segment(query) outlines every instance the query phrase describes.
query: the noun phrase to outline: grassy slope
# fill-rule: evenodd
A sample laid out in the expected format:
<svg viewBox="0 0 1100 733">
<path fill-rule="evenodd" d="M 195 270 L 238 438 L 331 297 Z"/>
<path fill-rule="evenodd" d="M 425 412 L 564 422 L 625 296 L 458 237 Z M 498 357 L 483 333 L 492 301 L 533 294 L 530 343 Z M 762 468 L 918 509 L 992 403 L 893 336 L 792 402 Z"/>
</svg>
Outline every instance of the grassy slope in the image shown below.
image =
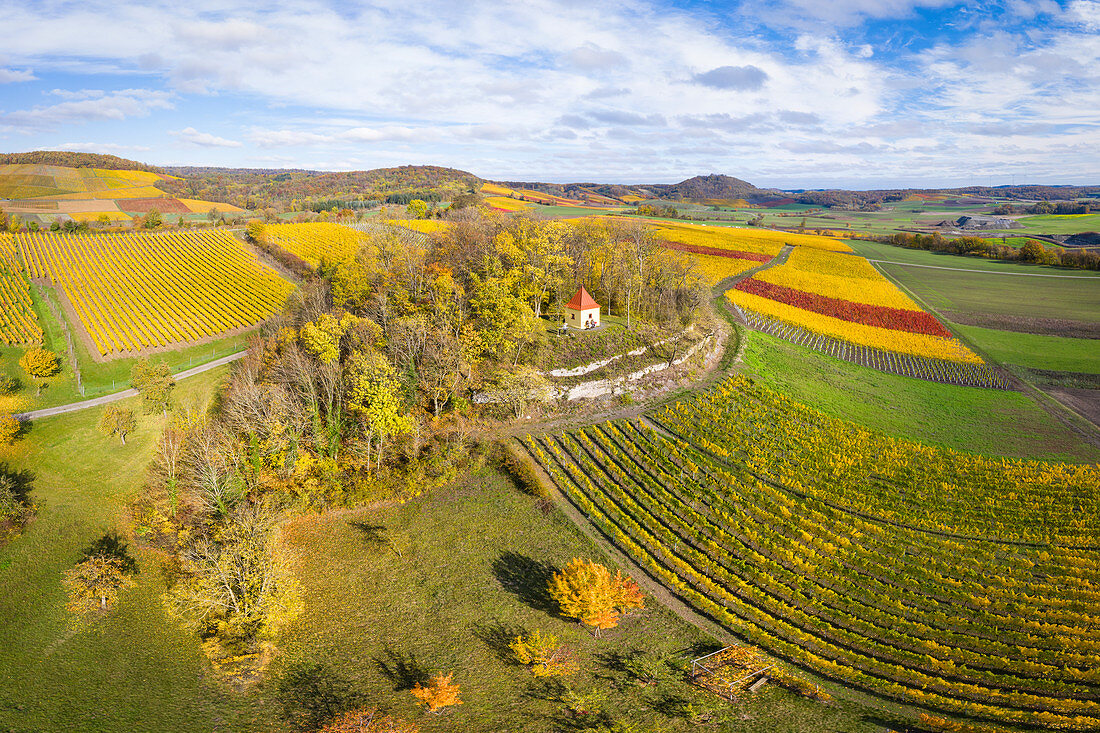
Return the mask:
<svg viewBox="0 0 1100 733">
<path fill-rule="evenodd" d="M 1066 338 L 1055 336 L 1021 333 L 963 325 L 955 325 L 956 329 L 996 360 L 1002 363 L 1038 369 L 1095 374 L 1100 374 L 1100 341 L 1092 339 Z"/>
<path fill-rule="evenodd" d="M 1072 215 L 1037 215 L 1022 217 L 1016 220 L 1024 227 L 1025 232 L 1040 234 L 1068 234 L 1100 230 L 1100 213 Z"/>
<path fill-rule="evenodd" d="M 946 385 L 884 373 L 844 362 L 757 332 L 748 332 L 744 358 L 746 372 L 793 398 L 837 416 L 870 426 L 892 435 L 984 454 L 1085 462 L 1100 461 L 1100 450 L 1088 445 L 1047 414 L 1028 397 L 1020 393 Z"/>
<path fill-rule="evenodd" d="M 141 570 L 136 587 L 125 592 L 118 611 L 104 623 L 74 634 L 68 628 L 59 574 L 76 562 L 80 549 L 107 530 L 124 527 L 123 507 L 139 488 L 162 418 L 141 416 L 138 429 L 123 447 L 94 429 L 99 410 L 88 410 L 37 422 L 26 437 L 0 457 L 18 468 L 26 468 L 37 474 L 31 496 L 39 505 L 38 517 L 23 535 L 0 549 L 0 671 L 0 726 L 17 730 L 215 730 L 217 722 L 248 713 L 247 706 L 201 674 L 205 664 L 198 641 L 165 616 L 159 597 L 165 586 L 155 557 L 145 551 L 137 554 Z M 227 370 L 220 368 L 182 383 L 177 394 L 179 403 L 205 402 Z"/>
<path fill-rule="evenodd" d="M 226 730 L 281 730 L 277 684 L 288 667 L 300 662 L 322 662 L 366 699 L 419 720 L 427 731 L 550 731 L 561 707 L 540 697 L 532 676 L 500 656 L 500 641 L 519 628 L 555 631 L 576 647 L 587 669 L 572 680 L 579 690 L 603 689 L 608 711 L 655 722 L 661 730 L 690 730 L 689 726 L 655 712 L 654 705 L 670 696 L 695 701 L 736 719 L 720 730 L 839 731 L 870 733 L 874 728 L 850 711 L 818 705 L 770 688 L 738 708 L 717 702 L 676 679 L 654 688 L 613 688 L 606 653 L 637 648 L 678 652 L 707 639 L 655 604 L 598 642 L 577 626 L 556 617 L 538 597 L 546 567 L 559 566 L 574 556 L 599 557 L 601 553 L 557 512 L 546 514 L 495 471 L 483 471 L 447 490 L 400 506 L 298 519 L 291 529 L 307 603 L 302 616 L 283 639 L 284 652 L 270 668 L 268 682 L 248 692 L 232 692 L 211 677 L 198 640 L 165 615 L 160 598 L 165 586 L 157 554 L 136 550 L 141 572 L 110 617 L 91 629 L 73 634 L 68 628 L 59 574 L 74 563 L 81 548 L 105 531 L 125 527 L 124 506 L 137 490 L 163 420 L 145 416 L 125 447 L 94 431 L 97 409 L 39 421 L 21 442 L 0 454 L 0 460 L 37 473 L 32 497 L 40 504 L 38 517 L 25 533 L 0 549 L 0 728 L 42 731 L 94 730 L 203 731 Z M 442 717 L 423 715 L 391 671 L 404 661 L 406 668 L 456 671 L 467 704 Z M 180 403 L 206 402 L 226 372 L 220 368 L 180 384 Z M 381 543 L 370 540 L 381 532 L 389 538 Z"/>
<path fill-rule="evenodd" d="M 579 626 L 560 619 L 550 609 L 542 592 L 548 568 L 559 567 L 575 556 L 599 557 L 598 551 L 558 511 L 546 514 L 495 471 L 482 471 L 443 491 L 402 505 L 298 520 L 288 534 L 301 549 L 299 569 L 308 605 L 295 629 L 282 641 L 286 650 L 279 667 L 325 661 L 334 676 L 347 681 L 372 704 L 383 705 L 420 724 L 425 732 L 457 730 L 477 732 L 562 730 L 559 705 L 542 699 L 535 677 L 511 662 L 501 645 L 520 630 L 552 632 L 575 649 L 583 669 L 569 681 L 579 690 L 602 689 L 607 696 L 601 707 L 618 716 L 654 725 L 653 731 L 696 730 L 653 709 L 662 698 L 709 699 L 678 679 L 653 688 L 624 687 L 613 691 L 607 678 L 615 674 L 603 661 L 610 652 L 646 649 L 689 660 L 687 648 L 706 639 L 650 600 L 647 609 L 597 640 Z M 726 717 L 749 716 L 747 720 L 729 719 L 720 731 L 873 730 L 853 713 L 808 702 L 772 688 L 738 708 L 709 700 Z M 465 704 L 440 718 L 421 713 L 406 689 L 418 673 L 455 672 Z"/>
</svg>

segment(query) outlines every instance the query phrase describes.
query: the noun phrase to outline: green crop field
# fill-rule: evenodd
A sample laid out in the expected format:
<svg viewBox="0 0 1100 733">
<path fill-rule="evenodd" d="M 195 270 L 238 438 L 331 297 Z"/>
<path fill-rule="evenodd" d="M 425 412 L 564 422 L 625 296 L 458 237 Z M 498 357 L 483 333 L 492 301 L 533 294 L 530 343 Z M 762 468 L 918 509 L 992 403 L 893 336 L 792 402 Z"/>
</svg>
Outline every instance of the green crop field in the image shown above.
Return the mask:
<svg viewBox="0 0 1100 733">
<path fill-rule="evenodd" d="M 836 359 L 765 334 L 745 331 L 745 370 L 768 387 L 836 417 L 871 426 L 889 435 L 984 454 L 1081 462 L 1100 461 L 1100 449 L 1083 442 L 1078 435 L 1050 417 L 1031 398 L 1017 392 L 954 386 L 889 374 Z"/>
<path fill-rule="evenodd" d="M 1100 281 L 1091 277 L 1032 276 L 1021 273 L 1007 274 L 879 263 L 881 270 L 949 319 L 963 324 L 1065 336 L 1088 336 L 1100 334 Z"/>
<path fill-rule="evenodd" d="M 1030 273 L 1086 278 L 1100 278 L 1100 272 L 1038 265 L 1028 263 L 991 260 L 985 258 L 964 256 L 913 249 L 871 241 L 854 239 L 846 241 L 857 254 L 872 260 L 902 263 L 960 270 L 978 270 L 984 272 L 999 272 L 1019 274 Z"/>
<path fill-rule="evenodd" d="M 1100 340 L 1063 337 L 1022 333 L 962 325 L 957 325 L 956 330 L 991 357 L 1001 363 L 1037 369 L 1094 374 L 1100 374 Z"/>
<path fill-rule="evenodd" d="M 1038 234 L 1068 234 L 1084 232 L 1094 232 L 1100 230 L 1100 213 L 1076 215 L 1038 215 L 1022 217 L 1016 220 L 1025 227 L 1023 231 Z"/>
</svg>

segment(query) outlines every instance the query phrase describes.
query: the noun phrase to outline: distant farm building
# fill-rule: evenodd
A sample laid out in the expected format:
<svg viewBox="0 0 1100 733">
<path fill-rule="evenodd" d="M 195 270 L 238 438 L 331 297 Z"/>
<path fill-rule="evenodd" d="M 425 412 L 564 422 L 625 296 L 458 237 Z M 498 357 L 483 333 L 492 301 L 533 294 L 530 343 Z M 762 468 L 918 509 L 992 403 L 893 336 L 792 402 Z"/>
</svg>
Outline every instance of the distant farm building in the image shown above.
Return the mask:
<svg viewBox="0 0 1100 733">
<path fill-rule="evenodd" d="M 582 286 L 566 306 L 566 322 L 569 327 L 579 329 L 594 328 L 600 326 L 600 306 Z"/>
</svg>

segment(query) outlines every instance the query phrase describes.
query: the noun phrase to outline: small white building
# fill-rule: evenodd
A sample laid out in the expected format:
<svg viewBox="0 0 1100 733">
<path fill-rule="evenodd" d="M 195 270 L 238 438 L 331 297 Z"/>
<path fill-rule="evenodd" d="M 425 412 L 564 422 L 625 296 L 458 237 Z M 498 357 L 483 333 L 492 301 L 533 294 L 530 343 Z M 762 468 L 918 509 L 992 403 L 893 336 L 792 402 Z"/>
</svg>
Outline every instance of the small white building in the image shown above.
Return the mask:
<svg viewBox="0 0 1100 733">
<path fill-rule="evenodd" d="M 569 327 L 582 330 L 589 328 L 594 328 L 600 326 L 600 306 L 582 286 L 565 307 L 566 315 L 566 323 Z"/>
</svg>

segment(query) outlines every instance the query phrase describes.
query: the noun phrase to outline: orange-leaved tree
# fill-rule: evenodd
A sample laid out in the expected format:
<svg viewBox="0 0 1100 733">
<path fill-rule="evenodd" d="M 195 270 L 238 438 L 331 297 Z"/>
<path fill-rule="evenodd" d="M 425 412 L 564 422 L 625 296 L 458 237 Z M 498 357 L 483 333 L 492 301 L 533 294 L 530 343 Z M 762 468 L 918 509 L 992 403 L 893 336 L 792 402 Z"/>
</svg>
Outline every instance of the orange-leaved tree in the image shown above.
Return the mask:
<svg viewBox="0 0 1100 733">
<path fill-rule="evenodd" d="M 562 615 L 578 619 L 584 624 L 594 627 L 598 639 L 602 630 L 615 627 L 623 613 L 632 608 L 642 608 L 644 597 L 637 583 L 619 571 L 612 574 L 608 568 L 594 561 L 575 558 L 562 570 L 554 573 L 549 583 L 549 594 L 558 602 Z"/>
<path fill-rule="evenodd" d="M 319 730 L 318 733 L 419 733 L 419 726 L 415 723 L 403 721 L 387 715 L 383 715 L 375 710 L 363 708 L 350 711 L 332 721 Z"/>
<path fill-rule="evenodd" d="M 411 691 L 413 695 L 426 705 L 430 712 L 437 713 L 444 707 L 463 704 L 459 697 L 459 685 L 453 682 L 453 674 L 445 675 L 441 672 L 432 676 L 425 686 L 418 682 Z"/>
<path fill-rule="evenodd" d="M 540 677 L 564 676 L 577 672 L 578 664 L 569 652 L 568 648 L 561 644 L 554 634 L 542 634 L 538 629 L 529 634 L 516 636 L 509 646 L 520 663 L 528 665 L 535 676 Z"/>
</svg>

